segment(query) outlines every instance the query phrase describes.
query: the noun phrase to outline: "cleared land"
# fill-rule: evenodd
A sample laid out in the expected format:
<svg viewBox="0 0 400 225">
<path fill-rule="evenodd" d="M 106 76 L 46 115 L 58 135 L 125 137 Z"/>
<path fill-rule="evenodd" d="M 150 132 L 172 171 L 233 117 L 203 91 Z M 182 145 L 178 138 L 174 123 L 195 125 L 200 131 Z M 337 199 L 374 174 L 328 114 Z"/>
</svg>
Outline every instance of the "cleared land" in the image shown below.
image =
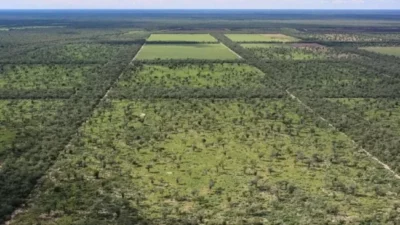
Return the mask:
<svg viewBox="0 0 400 225">
<path fill-rule="evenodd" d="M 299 41 L 299 39 L 289 36 L 281 34 L 226 34 L 226 36 L 235 42 L 239 42 L 244 43 L 249 42 L 247 43 L 256 42 L 295 42 Z"/>
<path fill-rule="evenodd" d="M 201 42 L 215 42 L 216 44 L 217 40 L 215 38 L 208 34 L 153 34 L 146 40 L 149 42 Z"/>
<path fill-rule="evenodd" d="M 164 60 L 173 59 L 194 59 L 217 60 L 230 60 L 239 59 L 239 57 L 233 53 L 227 48 L 221 44 L 146 44 L 140 52 L 136 60 L 153 60 L 160 59 Z"/>
<path fill-rule="evenodd" d="M 396 47 L 394 46 L 392 47 L 364 47 L 359 49 L 361 49 L 377 53 L 389 55 L 400 57 L 400 47 Z"/>
<path fill-rule="evenodd" d="M 354 148 L 352 142 L 343 135 L 321 125 L 316 125 L 313 118 L 306 113 L 302 114 L 295 102 L 287 100 L 262 100 L 258 99 L 242 100 L 160 100 L 154 99 L 135 101 L 112 101 L 107 108 L 99 109 L 86 126 L 81 136 L 59 159 L 44 181 L 39 195 L 34 199 L 36 204 L 32 205 L 15 219 L 13 225 L 29 221 L 33 224 L 96 224 L 101 220 L 86 220 L 98 216 L 100 210 L 103 222 L 116 220 L 113 215 L 120 214 L 127 218 L 145 218 L 153 224 L 163 224 L 169 222 L 190 221 L 191 217 L 201 218 L 211 224 L 220 224 L 223 220 L 228 224 L 240 224 L 244 220 L 251 224 L 273 221 L 289 222 L 284 218 L 309 220 L 319 224 L 345 217 L 350 224 L 357 224 L 373 216 L 387 217 L 396 212 L 394 207 L 399 201 L 395 194 L 398 183 L 387 178 L 387 172 Z M 55 211 L 58 216 L 52 216 Z"/>
</svg>

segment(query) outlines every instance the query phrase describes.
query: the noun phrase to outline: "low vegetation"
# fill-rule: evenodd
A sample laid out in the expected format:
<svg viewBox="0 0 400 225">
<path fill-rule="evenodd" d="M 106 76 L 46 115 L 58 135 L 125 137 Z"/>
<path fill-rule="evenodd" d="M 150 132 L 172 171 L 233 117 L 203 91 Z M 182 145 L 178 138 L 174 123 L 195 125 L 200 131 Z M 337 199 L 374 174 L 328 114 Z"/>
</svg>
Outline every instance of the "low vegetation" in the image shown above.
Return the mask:
<svg viewBox="0 0 400 225">
<path fill-rule="evenodd" d="M 400 47 L 393 46 L 391 47 L 364 47 L 360 48 L 360 49 L 377 53 L 389 55 L 400 57 Z"/>
</svg>

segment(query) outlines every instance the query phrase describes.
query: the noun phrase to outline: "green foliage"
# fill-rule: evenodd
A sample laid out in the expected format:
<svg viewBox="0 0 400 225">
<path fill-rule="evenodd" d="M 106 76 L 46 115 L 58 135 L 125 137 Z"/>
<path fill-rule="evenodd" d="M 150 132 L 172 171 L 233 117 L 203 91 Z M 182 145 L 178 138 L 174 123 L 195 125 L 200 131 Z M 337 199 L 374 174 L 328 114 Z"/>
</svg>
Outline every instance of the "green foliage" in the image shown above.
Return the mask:
<svg viewBox="0 0 400 225">
<path fill-rule="evenodd" d="M 73 44 L 66 44 L 58 45 L 47 47 L 40 48 L 34 51 L 30 51 L 24 55 L 19 58 L 14 56 L 13 60 L 18 60 L 25 63 L 74 63 L 78 64 L 89 63 L 103 63 L 107 62 L 114 57 L 123 49 L 130 46 L 124 45 L 112 45 L 108 44 L 86 43 L 75 43 Z"/>
<path fill-rule="evenodd" d="M 380 168 L 365 155 L 356 151 L 350 139 L 322 124 L 315 123 L 313 116 L 302 110 L 293 101 L 268 99 L 226 100 L 217 99 L 205 100 L 192 99 L 184 100 L 163 100 L 153 99 L 133 101 L 108 101 L 99 109 L 85 126 L 79 136 L 50 171 L 34 204 L 16 220 L 14 224 L 30 221 L 43 224 L 51 224 L 58 220 L 69 220 L 72 225 L 82 220 L 81 213 L 85 214 L 88 221 L 101 218 L 106 224 L 118 224 L 119 214 L 119 202 L 125 201 L 127 206 L 135 207 L 139 216 L 157 224 L 173 224 L 185 218 L 197 221 L 208 221 L 213 224 L 223 220 L 230 224 L 238 224 L 243 221 L 253 224 L 261 221 L 275 223 L 279 222 L 310 221 L 321 223 L 340 217 L 347 218 L 349 223 L 357 223 L 373 216 L 380 216 L 380 222 L 390 217 L 389 212 L 398 201 L 397 195 L 400 191 L 398 181 L 387 179 L 385 170 Z M 101 204 L 101 212 L 97 211 L 97 204 Z"/>
<path fill-rule="evenodd" d="M 248 65 L 240 63 L 199 63 L 195 64 L 177 63 L 164 63 L 166 64 L 136 65 L 128 71 L 120 80 L 116 88 L 112 91 L 111 96 L 121 98 L 144 98 L 149 97 L 182 98 L 199 97 L 197 98 L 212 97 L 221 97 L 226 98 L 272 96 L 279 97 L 284 94 L 271 84 L 266 81 L 263 73 L 257 69 Z"/>
</svg>

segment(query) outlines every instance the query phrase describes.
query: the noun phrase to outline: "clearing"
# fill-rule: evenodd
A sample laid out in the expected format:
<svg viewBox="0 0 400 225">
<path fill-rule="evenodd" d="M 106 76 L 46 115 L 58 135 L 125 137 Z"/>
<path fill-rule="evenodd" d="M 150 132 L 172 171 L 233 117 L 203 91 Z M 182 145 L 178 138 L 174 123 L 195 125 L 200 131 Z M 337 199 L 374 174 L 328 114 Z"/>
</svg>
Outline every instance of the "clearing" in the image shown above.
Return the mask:
<svg viewBox="0 0 400 225">
<path fill-rule="evenodd" d="M 400 47 L 398 46 L 393 46 L 389 47 L 364 47 L 360 48 L 360 49 L 372 52 L 383 54 L 395 56 L 400 57 Z"/>
<path fill-rule="evenodd" d="M 228 48 L 221 44 L 146 44 L 142 49 L 136 59 L 139 60 L 155 60 L 159 59 L 163 60 L 174 59 L 193 59 L 216 60 L 232 60 L 239 59 L 239 57 L 230 51 Z"/>
<path fill-rule="evenodd" d="M 201 43 L 208 42 L 217 43 L 218 41 L 213 37 L 209 34 L 152 34 L 147 40 L 147 42 L 197 42 Z"/>
</svg>

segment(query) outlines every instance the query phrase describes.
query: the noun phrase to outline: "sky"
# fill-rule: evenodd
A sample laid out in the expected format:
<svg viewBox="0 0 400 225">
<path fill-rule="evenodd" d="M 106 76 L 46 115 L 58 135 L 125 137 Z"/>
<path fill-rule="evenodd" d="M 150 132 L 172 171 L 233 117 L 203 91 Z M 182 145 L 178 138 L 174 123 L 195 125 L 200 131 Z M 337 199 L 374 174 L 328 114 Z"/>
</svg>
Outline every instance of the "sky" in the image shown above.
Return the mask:
<svg viewBox="0 0 400 225">
<path fill-rule="evenodd" d="M 400 0 L 0 0 L 0 9 L 400 9 Z"/>
</svg>

